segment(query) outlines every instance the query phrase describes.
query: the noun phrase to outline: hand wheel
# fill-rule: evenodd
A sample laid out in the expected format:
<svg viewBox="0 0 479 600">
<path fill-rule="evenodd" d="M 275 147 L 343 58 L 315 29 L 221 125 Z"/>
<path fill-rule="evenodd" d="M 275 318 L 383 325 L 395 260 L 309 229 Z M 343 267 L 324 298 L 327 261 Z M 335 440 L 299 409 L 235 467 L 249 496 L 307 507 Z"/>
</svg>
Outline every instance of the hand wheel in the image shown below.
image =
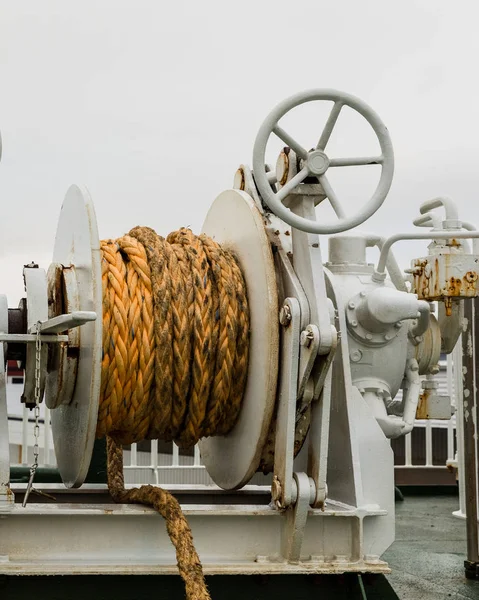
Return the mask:
<svg viewBox="0 0 479 600">
<path fill-rule="evenodd" d="M 345 231 L 357 226 L 373 215 L 382 204 L 391 186 L 394 169 L 394 158 L 391 140 L 387 129 L 376 113 L 366 103 L 351 95 L 340 91 L 325 89 L 317 89 L 300 93 L 289 98 L 281 103 L 270 113 L 261 126 L 257 135 L 253 152 L 253 168 L 255 181 L 262 198 L 274 214 L 293 227 L 310 233 L 331 234 Z M 369 157 L 329 158 L 324 151 L 343 106 L 348 106 L 361 114 L 369 123 L 376 134 L 382 151 L 379 156 Z M 372 197 L 355 215 L 347 217 L 325 173 L 329 168 L 366 165 L 381 164 L 380 180 Z M 315 149 L 308 151 L 299 144 L 278 124 L 281 118 L 292 109 L 304 103 L 318 100 L 333 101 L 333 106 Z M 281 203 L 298 185 L 311 175 L 318 179 L 338 218 L 338 222 L 328 223 L 320 223 L 298 216 Z M 302 167 L 297 174 L 275 193 L 271 187 L 265 168 L 265 151 L 271 132 L 276 135 L 302 159 Z"/>
</svg>

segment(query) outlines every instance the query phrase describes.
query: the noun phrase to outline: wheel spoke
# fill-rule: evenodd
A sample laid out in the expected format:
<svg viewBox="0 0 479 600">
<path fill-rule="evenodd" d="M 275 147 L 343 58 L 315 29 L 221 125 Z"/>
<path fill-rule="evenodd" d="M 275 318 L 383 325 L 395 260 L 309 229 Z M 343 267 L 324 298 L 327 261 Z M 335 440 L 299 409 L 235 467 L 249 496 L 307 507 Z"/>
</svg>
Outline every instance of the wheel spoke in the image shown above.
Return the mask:
<svg viewBox="0 0 479 600">
<path fill-rule="evenodd" d="M 340 158 L 330 159 L 329 166 L 332 167 L 355 166 L 375 165 L 379 164 L 383 164 L 384 158 L 381 154 L 381 156 L 369 157 L 360 157 Z"/>
<path fill-rule="evenodd" d="M 277 125 L 273 128 L 273 132 L 302 159 L 306 161 L 307 155 L 307 151 L 298 143 L 285 131 Z"/>
<path fill-rule="evenodd" d="M 346 215 L 338 199 L 329 182 L 329 181 L 325 175 L 318 176 L 318 178 L 329 201 L 334 211 L 339 218 L 346 218 Z"/>
<path fill-rule="evenodd" d="M 276 196 L 279 201 L 284 200 L 293 190 L 298 185 L 309 175 L 309 170 L 307 166 L 305 166 L 289 181 L 277 192 Z"/>
<path fill-rule="evenodd" d="M 337 101 L 333 106 L 320 138 L 320 139 L 315 149 L 324 150 L 330 138 L 333 129 L 339 116 L 341 110 L 343 105 L 341 101 Z"/>
</svg>

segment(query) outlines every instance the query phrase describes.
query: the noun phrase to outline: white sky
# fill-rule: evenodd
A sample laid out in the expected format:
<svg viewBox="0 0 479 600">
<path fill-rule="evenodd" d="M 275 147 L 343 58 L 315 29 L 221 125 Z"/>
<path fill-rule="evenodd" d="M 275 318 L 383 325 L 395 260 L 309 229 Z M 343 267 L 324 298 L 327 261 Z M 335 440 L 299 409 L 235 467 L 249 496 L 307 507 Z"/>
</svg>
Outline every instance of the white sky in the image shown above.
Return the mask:
<svg viewBox="0 0 479 600">
<path fill-rule="evenodd" d="M 230 187 L 238 164 L 250 163 L 254 138 L 264 117 L 282 99 L 303 89 L 329 87 L 350 91 L 370 104 L 388 126 L 395 150 L 396 174 L 389 198 L 364 229 L 387 234 L 410 229 L 420 203 L 440 194 L 456 199 L 462 218 L 479 223 L 479 209 L 475 193 L 479 189 L 478 24 L 479 5 L 472 1 L 291 1 L 278 0 L 208 1 L 22 1 L 0 0 L 0 128 L 3 139 L 3 155 L 0 167 L 0 292 L 6 293 L 13 307 L 22 293 L 22 264 L 35 260 L 48 267 L 62 198 L 71 183 L 84 183 L 93 195 L 101 237 L 116 237 L 138 224 L 149 225 L 162 234 L 187 224 L 198 232 L 210 204 L 223 189 Z M 366 175 L 354 180 L 356 169 L 343 169 L 337 190 L 357 203 L 366 202 L 372 185 Z M 349 155 L 347 144 L 367 155 L 369 132 L 347 120 L 334 144 L 340 154 Z M 295 122 L 305 144 L 313 145 L 322 130 L 309 111 Z M 424 242 L 396 247 L 402 265 L 426 252 Z"/>
</svg>

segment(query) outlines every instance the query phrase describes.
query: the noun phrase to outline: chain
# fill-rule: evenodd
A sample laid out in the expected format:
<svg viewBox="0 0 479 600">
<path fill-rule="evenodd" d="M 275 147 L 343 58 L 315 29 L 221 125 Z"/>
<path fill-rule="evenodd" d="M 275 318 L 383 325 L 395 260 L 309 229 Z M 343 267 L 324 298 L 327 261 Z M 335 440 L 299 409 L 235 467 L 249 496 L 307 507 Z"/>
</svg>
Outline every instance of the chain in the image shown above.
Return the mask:
<svg viewBox="0 0 479 600">
<path fill-rule="evenodd" d="M 30 469 L 30 475 L 29 480 L 25 494 L 23 503 L 23 507 L 25 507 L 29 496 L 33 488 L 33 482 L 36 471 L 38 467 L 39 459 L 39 441 L 40 429 L 39 425 L 40 411 L 41 379 L 41 351 L 42 347 L 41 342 L 41 329 L 40 331 L 41 322 L 38 320 L 36 329 L 35 354 L 35 377 L 34 398 L 35 402 L 34 411 L 34 439 L 33 454 L 34 458 L 33 463 Z"/>
</svg>

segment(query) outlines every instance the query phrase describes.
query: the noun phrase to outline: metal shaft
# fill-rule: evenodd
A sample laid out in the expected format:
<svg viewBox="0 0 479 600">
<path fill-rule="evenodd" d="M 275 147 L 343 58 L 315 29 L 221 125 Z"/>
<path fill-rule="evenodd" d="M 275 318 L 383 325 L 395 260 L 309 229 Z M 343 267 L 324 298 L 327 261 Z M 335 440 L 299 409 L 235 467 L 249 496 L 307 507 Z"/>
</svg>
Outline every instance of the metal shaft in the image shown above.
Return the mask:
<svg viewBox="0 0 479 600">
<path fill-rule="evenodd" d="M 475 384 L 475 378 L 479 376 L 479 368 L 476 373 L 474 350 L 479 339 L 479 323 L 475 323 L 476 314 L 479 316 L 479 304 L 476 299 L 464 301 L 464 315 L 468 326 L 462 338 L 463 350 L 463 422 L 464 444 L 463 451 L 464 459 L 467 545 L 467 559 L 465 566 L 467 577 L 474 577 L 479 563 L 479 554 L 477 496 L 477 468 L 474 413 L 477 409 L 475 399 L 476 395 Z"/>
</svg>

